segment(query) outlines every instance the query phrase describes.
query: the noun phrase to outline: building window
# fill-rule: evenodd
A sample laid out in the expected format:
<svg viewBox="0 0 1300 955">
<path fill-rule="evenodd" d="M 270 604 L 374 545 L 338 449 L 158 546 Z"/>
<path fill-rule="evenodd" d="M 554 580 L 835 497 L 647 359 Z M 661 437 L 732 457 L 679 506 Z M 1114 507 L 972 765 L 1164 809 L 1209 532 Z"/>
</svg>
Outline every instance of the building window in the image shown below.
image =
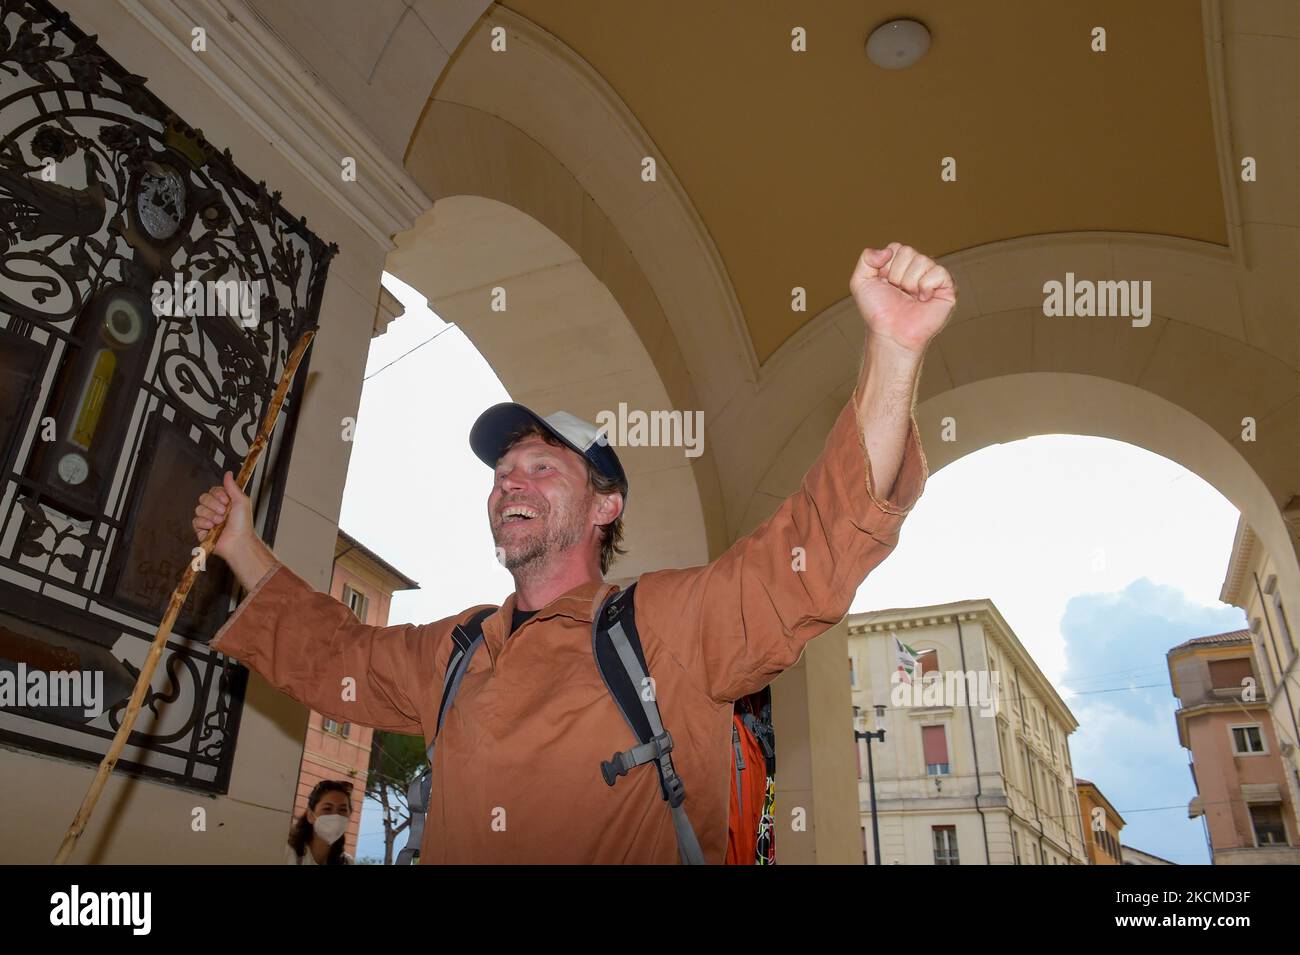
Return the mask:
<svg viewBox="0 0 1300 955">
<path fill-rule="evenodd" d="M 857 684 L 856 680 L 855 665 L 853 657 L 851 655 L 848 660 L 850 682 L 850 686 L 856 688 Z"/>
<path fill-rule="evenodd" d="M 866 826 L 861 826 L 863 854 L 863 864 L 867 865 L 871 864 L 869 851 L 868 836 Z"/>
<path fill-rule="evenodd" d="M 345 722 L 341 723 L 329 718 L 322 718 L 322 725 L 325 732 L 345 738 L 349 737 L 350 731 L 350 722 Z"/>
<path fill-rule="evenodd" d="M 939 673 L 938 654 L 936 649 L 922 650 L 918 655 L 919 670 L 923 679 L 927 674 L 934 673 Z"/>
<path fill-rule="evenodd" d="M 1269 805 L 1254 805 L 1249 807 L 1257 846 L 1280 845 L 1286 845 L 1287 841 L 1281 806 L 1277 804 Z"/>
<path fill-rule="evenodd" d="M 343 590 L 343 603 L 352 611 L 359 621 L 365 622 L 367 615 L 369 601 L 365 594 L 345 584 Z"/>
<path fill-rule="evenodd" d="M 1240 657 L 1229 659 L 1209 661 L 1208 667 L 1211 685 L 1215 690 L 1227 690 L 1235 693 L 1240 692 L 1243 686 L 1243 681 L 1253 678 L 1253 671 L 1249 657 Z"/>
<path fill-rule="evenodd" d="M 1014 865 L 1018 866 L 1022 864 L 1020 850 L 1020 833 L 1012 831 L 1012 844 Z"/>
<path fill-rule="evenodd" d="M 923 748 L 927 776 L 947 775 L 950 771 L 945 729 L 942 725 L 922 726 Z"/>
<path fill-rule="evenodd" d="M 1248 726 L 1235 726 L 1231 728 L 1234 748 L 1234 755 L 1244 755 L 1263 754 L 1265 750 L 1260 726 L 1256 724 Z"/>
<path fill-rule="evenodd" d="M 1107 854 L 1118 861 L 1120 857 L 1119 844 L 1112 834 L 1106 829 L 1094 831 L 1094 841 L 1099 848 Z"/>
<path fill-rule="evenodd" d="M 936 865 L 958 865 L 959 861 L 955 826 L 932 826 L 934 849 L 934 860 Z"/>
</svg>

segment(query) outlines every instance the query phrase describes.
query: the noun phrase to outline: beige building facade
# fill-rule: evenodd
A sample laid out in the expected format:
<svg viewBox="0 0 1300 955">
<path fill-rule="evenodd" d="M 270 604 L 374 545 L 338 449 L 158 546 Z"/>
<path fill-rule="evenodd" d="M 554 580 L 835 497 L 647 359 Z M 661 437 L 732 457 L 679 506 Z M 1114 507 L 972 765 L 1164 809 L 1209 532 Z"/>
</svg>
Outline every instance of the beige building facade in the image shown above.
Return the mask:
<svg viewBox="0 0 1300 955">
<path fill-rule="evenodd" d="M 1088 864 L 1068 739 L 1079 724 L 991 601 L 983 599 L 849 615 L 848 622 L 850 675 L 855 711 L 869 730 L 885 729 L 885 741 L 872 741 L 882 864 Z M 861 837 L 867 860 L 873 862 L 867 756 L 860 754 L 859 799 Z M 901 679 L 899 644 L 916 653 L 917 661 L 911 682 Z"/>
<path fill-rule="evenodd" d="M 1124 845 L 1121 848 L 1123 865 L 1175 865 L 1175 863 L 1140 849 Z"/>
</svg>

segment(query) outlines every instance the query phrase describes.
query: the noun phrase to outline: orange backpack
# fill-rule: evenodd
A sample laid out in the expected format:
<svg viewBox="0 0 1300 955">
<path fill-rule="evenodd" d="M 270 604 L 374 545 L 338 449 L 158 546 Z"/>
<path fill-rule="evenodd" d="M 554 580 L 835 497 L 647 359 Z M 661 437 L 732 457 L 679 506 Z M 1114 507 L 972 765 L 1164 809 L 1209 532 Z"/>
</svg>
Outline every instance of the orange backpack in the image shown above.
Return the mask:
<svg viewBox="0 0 1300 955">
<path fill-rule="evenodd" d="M 732 733 L 732 780 L 730 800 L 728 845 L 725 862 L 729 865 L 759 865 L 774 864 L 774 830 L 775 760 L 770 687 L 736 701 L 733 712 Z"/>
</svg>

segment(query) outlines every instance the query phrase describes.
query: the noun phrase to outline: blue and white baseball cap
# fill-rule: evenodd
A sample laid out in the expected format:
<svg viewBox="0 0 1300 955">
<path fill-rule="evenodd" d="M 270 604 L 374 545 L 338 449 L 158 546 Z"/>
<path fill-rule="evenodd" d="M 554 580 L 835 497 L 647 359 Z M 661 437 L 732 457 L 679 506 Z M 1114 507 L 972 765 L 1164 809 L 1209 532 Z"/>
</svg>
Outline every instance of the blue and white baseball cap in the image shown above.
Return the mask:
<svg viewBox="0 0 1300 955">
<path fill-rule="evenodd" d="M 471 448 L 477 457 L 493 469 L 506 450 L 506 440 L 526 425 L 535 424 L 591 463 L 599 473 L 618 483 L 625 500 L 628 494 L 628 480 L 618 457 L 606 436 L 597 426 L 565 411 L 558 411 L 544 418 L 522 405 L 508 402 L 494 405 L 480 415 L 471 429 L 469 440 Z"/>
</svg>

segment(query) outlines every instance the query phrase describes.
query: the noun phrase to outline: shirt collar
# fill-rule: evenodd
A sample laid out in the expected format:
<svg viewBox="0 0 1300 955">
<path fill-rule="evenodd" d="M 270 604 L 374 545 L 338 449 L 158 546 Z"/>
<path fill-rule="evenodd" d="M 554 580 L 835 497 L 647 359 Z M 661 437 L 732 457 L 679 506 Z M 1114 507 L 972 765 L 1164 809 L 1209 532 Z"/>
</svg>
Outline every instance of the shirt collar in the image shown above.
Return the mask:
<svg viewBox="0 0 1300 955">
<path fill-rule="evenodd" d="M 595 578 L 586 582 L 557 597 L 536 612 L 529 622 L 539 621 L 558 615 L 566 616 L 576 621 L 590 625 L 604 600 L 617 586 Z M 489 654 L 494 670 L 504 645 L 512 622 L 518 594 L 513 592 L 498 610 L 485 619 L 483 625 L 484 644 Z"/>
</svg>

